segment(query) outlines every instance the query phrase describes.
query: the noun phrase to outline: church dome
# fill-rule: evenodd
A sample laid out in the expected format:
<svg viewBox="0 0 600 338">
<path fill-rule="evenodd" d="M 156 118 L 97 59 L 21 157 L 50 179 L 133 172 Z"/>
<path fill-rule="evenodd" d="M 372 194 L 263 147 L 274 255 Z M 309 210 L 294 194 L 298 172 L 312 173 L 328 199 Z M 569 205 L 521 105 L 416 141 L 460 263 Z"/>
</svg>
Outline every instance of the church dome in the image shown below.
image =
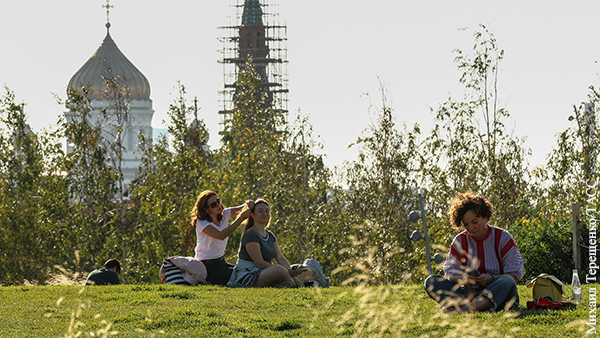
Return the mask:
<svg viewBox="0 0 600 338">
<path fill-rule="evenodd" d="M 73 75 L 69 82 L 68 87 L 77 87 L 83 85 L 91 85 L 92 93 L 89 99 L 100 99 L 106 88 L 106 84 L 102 79 L 110 76 L 119 77 L 124 79 L 123 85 L 128 87 L 131 99 L 136 100 L 145 99 L 149 99 L 150 95 L 150 86 L 147 79 L 125 56 L 119 49 L 111 37 L 108 30 L 111 24 L 107 24 L 107 34 L 101 45 L 88 61 Z"/>
</svg>

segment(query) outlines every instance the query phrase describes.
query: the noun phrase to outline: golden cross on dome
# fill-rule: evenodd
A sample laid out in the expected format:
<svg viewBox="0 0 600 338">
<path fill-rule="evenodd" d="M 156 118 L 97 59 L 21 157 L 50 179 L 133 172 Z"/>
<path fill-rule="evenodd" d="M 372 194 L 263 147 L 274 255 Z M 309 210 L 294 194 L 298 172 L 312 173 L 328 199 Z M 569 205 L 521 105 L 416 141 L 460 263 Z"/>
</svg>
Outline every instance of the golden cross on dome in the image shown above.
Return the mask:
<svg viewBox="0 0 600 338">
<path fill-rule="evenodd" d="M 110 25 L 109 18 L 109 13 L 111 8 L 114 8 L 114 5 L 110 5 L 109 2 L 111 0 L 106 0 L 106 4 L 101 6 L 104 8 L 106 8 L 107 18 L 107 27 L 111 26 Z"/>
</svg>

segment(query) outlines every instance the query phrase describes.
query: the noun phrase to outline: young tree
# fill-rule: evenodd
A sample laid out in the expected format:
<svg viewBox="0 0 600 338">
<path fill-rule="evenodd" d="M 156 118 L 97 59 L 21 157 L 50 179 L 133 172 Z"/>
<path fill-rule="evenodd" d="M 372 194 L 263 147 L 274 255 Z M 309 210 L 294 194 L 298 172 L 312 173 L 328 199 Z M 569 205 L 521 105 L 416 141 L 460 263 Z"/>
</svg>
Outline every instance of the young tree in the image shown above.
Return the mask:
<svg viewBox="0 0 600 338">
<path fill-rule="evenodd" d="M 359 138 L 356 144 L 359 148 L 358 159 L 347 164 L 343 173 L 344 183 L 348 187 L 342 202 L 346 220 L 334 229 L 340 235 L 353 238 L 354 243 L 344 251 L 348 266 L 363 266 L 362 275 L 370 278 L 369 283 L 397 283 L 408 277 L 406 272 L 414 270 L 420 259 L 420 253 L 415 248 L 409 238 L 412 227 L 406 219 L 410 211 L 418 208 L 418 198 L 415 192 L 419 185 L 418 173 L 421 160 L 419 149 L 420 128 L 416 124 L 411 130 L 405 126 L 398 132 L 391 110 L 387 102 L 387 94 L 382 83 L 381 88 L 383 103 L 375 123 L 367 128 L 364 137 Z"/>
<path fill-rule="evenodd" d="M 459 80 L 465 87 L 465 101 L 455 101 L 450 99 L 439 107 L 435 113 L 436 125 L 424 143 L 429 158 L 435 160 L 423 165 L 425 177 L 431 190 L 436 192 L 429 201 L 438 214 L 444 214 L 447 207 L 448 200 L 457 193 L 472 190 L 480 193 L 492 201 L 496 210 L 496 220 L 503 226 L 508 227 L 526 213 L 532 202 L 528 183 L 529 175 L 527 158 L 529 151 L 525 148 L 523 139 L 506 132 L 504 122 L 510 116 L 507 110 L 501 107 L 499 102 L 498 75 L 500 64 L 505 52 L 498 48 L 495 37 L 485 26 L 481 25 L 481 31 L 474 32 L 475 44 L 471 55 L 459 50 L 455 50 L 456 55 L 455 61 L 462 74 Z M 478 115 L 483 118 L 483 127 L 477 120 Z"/>
<path fill-rule="evenodd" d="M 59 120 L 59 127 L 68 143 L 68 150 L 59 165 L 60 172 L 64 173 L 69 190 L 68 211 L 69 217 L 66 221 L 66 227 L 74 230 L 65 232 L 64 238 L 66 243 L 70 243 L 70 250 L 79 252 L 81 259 L 79 269 L 83 272 L 94 268 L 97 261 L 102 261 L 105 250 L 106 240 L 112 236 L 118 236 L 114 228 L 115 210 L 120 210 L 114 201 L 119 191 L 117 185 L 121 176 L 116 167 L 112 165 L 110 149 L 104 140 L 102 119 L 92 116 L 91 92 L 88 86 L 82 86 L 78 88 L 67 88 L 67 111 L 65 118 Z M 70 267 L 71 261 L 62 262 L 65 268 Z"/>
<path fill-rule="evenodd" d="M 60 232 L 60 222 L 66 199 L 66 186 L 61 176 L 52 167 L 54 159 L 60 155 L 61 151 L 52 135 L 48 134 L 38 135 L 32 130 L 27 122 L 24 103 L 20 104 L 15 103 L 15 94 L 5 87 L 6 92 L 0 101 L 0 121 L 3 128 L 0 131 L 0 216 L 0 277 L 2 283 L 20 283 L 24 280 L 35 281 L 42 283 L 47 279 L 52 266 L 63 258 L 62 252 L 56 252 L 55 248 L 60 242 L 57 236 Z"/>
<path fill-rule="evenodd" d="M 226 118 L 221 140 L 222 146 L 215 154 L 217 179 L 220 196 L 231 203 L 240 203 L 247 199 L 266 198 L 271 205 L 272 217 L 272 229 L 277 236 L 282 249 L 290 260 L 297 261 L 302 260 L 312 253 L 318 254 L 318 250 L 314 245 L 318 236 L 315 230 L 321 221 L 316 219 L 319 210 L 325 202 L 329 174 L 323 163 L 322 157 L 314 152 L 320 146 L 312 141 L 312 131 L 306 117 L 300 117 L 292 126 L 286 122 L 284 111 L 272 107 L 268 97 L 268 89 L 261 85 L 261 78 L 250 60 L 240 72 L 236 85 L 233 110 Z M 231 236 L 228 254 L 232 256 L 237 252 L 240 234 L 236 232 Z"/>
<path fill-rule="evenodd" d="M 195 234 L 194 227 L 190 225 L 190 212 L 200 191 L 213 188 L 214 172 L 213 156 L 208 147 L 208 132 L 202 120 L 198 119 L 197 99 L 192 106 L 187 104 L 185 86 L 178 84 L 178 96 L 169 107 L 169 122 L 168 127 L 170 139 L 163 137 L 151 144 L 144 139 L 146 146 L 138 177 L 135 181 L 130 205 L 134 224 L 134 230 L 130 239 L 130 247 L 136 258 L 131 259 L 135 262 L 130 269 L 131 276 L 136 280 L 147 282 L 156 280 L 157 273 L 163 258 L 176 255 L 185 256 L 192 256 L 195 243 Z"/>
</svg>

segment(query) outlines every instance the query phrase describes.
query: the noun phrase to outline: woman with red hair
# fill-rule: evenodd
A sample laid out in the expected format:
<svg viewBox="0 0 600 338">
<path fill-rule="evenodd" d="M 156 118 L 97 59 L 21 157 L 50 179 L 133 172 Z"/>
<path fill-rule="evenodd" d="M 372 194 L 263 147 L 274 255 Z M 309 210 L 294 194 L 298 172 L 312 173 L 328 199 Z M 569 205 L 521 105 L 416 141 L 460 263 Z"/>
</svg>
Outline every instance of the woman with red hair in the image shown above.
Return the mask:
<svg viewBox="0 0 600 338">
<path fill-rule="evenodd" d="M 204 264 L 207 270 L 207 283 L 212 284 L 225 285 L 228 281 L 235 266 L 227 262 L 223 257 L 229 237 L 236 229 L 250 214 L 250 208 L 254 207 L 254 202 L 249 200 L 245 204 L 235 207 L 225 208 L 216 192 L 208 190 L 204 190 L 198 197 L 191 214 L 191 219 L 192 225 L 196 228 L 197 242 L 195 249 L 195 258 L 201 260 Z M 229 219 L 236 219 L 233 223 L 229 225 Z"/>
</svg>

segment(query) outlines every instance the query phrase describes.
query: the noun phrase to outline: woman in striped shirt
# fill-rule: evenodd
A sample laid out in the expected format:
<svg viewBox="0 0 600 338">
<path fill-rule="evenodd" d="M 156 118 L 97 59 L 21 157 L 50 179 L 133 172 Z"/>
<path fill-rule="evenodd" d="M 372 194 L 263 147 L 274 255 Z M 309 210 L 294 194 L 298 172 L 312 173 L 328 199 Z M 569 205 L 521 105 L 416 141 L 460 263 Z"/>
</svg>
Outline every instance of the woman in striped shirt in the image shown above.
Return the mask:
<svg viewBox="0 0 600 338">
<path fill-rule="evenodd" d="M 524 276 L 524 263 L 520 252 L 512 237 L 508 231 L 487 224 L 493 213 L 493 206 L 487 199 L 473 192 L 460 193 L 452 200 L 449 210 L 452 226 L 457 229 L 464 227 L 463 231 L 454 238 L 447 258 L 443 267 L 445 276 L 431 275 L 425 280 L 425 289 L 432 298 L 440 303 L 443 313 L 464 313 L 482 311 L 496 311 L 506 309 L 518 309 L 519 301 L 516 283 Z"/>
</svg>

